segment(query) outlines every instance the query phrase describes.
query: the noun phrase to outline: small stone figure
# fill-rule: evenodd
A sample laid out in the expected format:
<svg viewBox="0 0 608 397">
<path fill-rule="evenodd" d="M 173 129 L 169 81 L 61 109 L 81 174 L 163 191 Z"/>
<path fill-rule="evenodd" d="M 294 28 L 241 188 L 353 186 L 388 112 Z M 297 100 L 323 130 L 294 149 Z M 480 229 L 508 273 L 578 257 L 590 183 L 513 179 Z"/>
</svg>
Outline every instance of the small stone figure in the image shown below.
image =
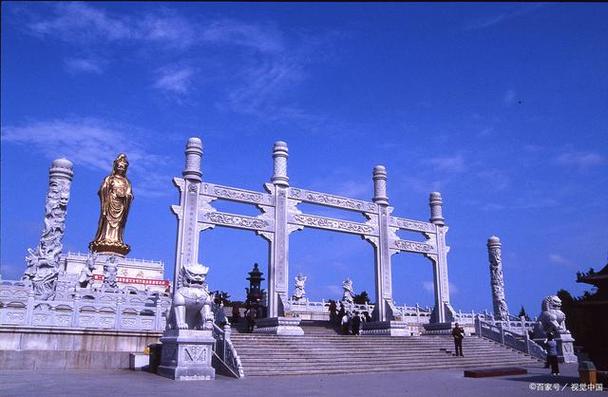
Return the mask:
<svg viewBox="0 0 608 397">
<path fill-rule="evenodd" d="M 348 304 L 353 304 L 354 300 L 354 293 L 352 279 L 348 278 L 343 282 L 342 287 L 344 289 L 342 301 Z"/>
<path fill-rule="evenodd" d="M 126 174 L 129 163 L 126 155 L 121 153 L 114 159 L 112 174 L 105 178 L 99 190 L 98 194 L 100 198 L 101 208 L 97 231 L 94 240 L 89 245 L 91 251 L 102 253 L 112 253 L 125 256 L 131 249 L 123 240 L 124 231 L 131 202 L 134 198 L 130 181 L 126 178 Z"/>
<path fill-rule="evenodd" d="M 211 306 L 213 302 L 213 297 L 210 293 L 206 282 L 206 278 L 209 268 L 200 264 L 185 265 L 181 269 L 181 285 L 174 293 L 173 302 L 167 323 L 167 329 L 197 329 L 212 330 L 213 326 L 214 318 Z"/>
<path fill-rule="evenodd" d="M 293 300 L 297 302 L 304 302 L 308 299 L 304 298 L 306 293 L 304 288 L 307 277 L 299 273 L 295 278 L 295 286 L 294 293 L 292 297 Z"/>
<path fill-rule="evenodd" d="M 93 276 L 93 272 L 95 269 L 97 257 L 97 253 L 91 253 L 88 257 L 86 261 L 85 267 L 81 271 L 78 281 L 80 288 L 91 288 L 92 284 Z"/>
<path fill-rule="evenodd" d="M 104 272 L 104 279 L 102 287 L 103 290 L 114 290 L 118 289 L 117 279 L 118 269 L 115 256 L 109 256 L 106 261 L 103 268 Z"/>
</svg>

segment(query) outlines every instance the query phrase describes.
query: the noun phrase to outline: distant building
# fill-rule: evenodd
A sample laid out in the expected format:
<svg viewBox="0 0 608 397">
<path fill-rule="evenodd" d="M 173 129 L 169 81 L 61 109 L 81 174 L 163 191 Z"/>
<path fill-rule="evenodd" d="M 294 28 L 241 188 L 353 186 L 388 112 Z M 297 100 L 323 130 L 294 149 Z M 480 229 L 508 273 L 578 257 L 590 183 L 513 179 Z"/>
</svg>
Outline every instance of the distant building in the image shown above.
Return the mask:
<svg viewBox="0 0 608 397">
<path fill-rule="evenodd" d="M 122 257 L 118 257 L 118 275 L 117 279 L 119 288 L 130 286 L 142 290 L 148 289 L 153 292 L 168 292 L 170 287 L 170 281 L 164 278 L 164 262 L 158 261 Z M 61 268 L 64 273 L 64 278 L 77 280 L 81 272 L 85 266 L 88 254 L 68 252 L 67 254 L 63 255 L 60 260 Z M 101 287 L 104 277 L 103 268 L 106 256 L 99 255 L 93 274 L 93 287 Z"/>
</svg>

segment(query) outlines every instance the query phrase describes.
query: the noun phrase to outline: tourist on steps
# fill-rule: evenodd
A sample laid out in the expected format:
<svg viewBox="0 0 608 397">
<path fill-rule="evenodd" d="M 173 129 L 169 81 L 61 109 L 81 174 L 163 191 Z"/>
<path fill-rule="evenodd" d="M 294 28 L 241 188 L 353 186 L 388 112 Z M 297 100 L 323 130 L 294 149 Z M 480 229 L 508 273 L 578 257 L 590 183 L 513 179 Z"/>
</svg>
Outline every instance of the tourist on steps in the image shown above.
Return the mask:
<svg viewBox="0 0 608 397">
<path fill-rule="evenodd" d="M 352 320 L 352 331 L 353 335 L 359 335 L 361 320 L 357 311 L 355 311 Z"/>
<path fill-rule="evenodd" d="M 460 327 L 458 323 L 454 323 L 456 324 L 452 330 L 452 335 L 454 339 L 455 349 L 455 356 L 463 356 L 462 347 L 462 341 L 464 337 L 464 328 Z"/>
<path fill-rule="evenodd" d="M 344 335 L 348 335 L 349 333 L 349 317 L 348 313 L 345 312 L 341 319 L 341 326 L 342 334 Z"/>
<path fill-rule="evenodd" d="M 240 312 L 239 307 L 237 304 L 233 304 L 232 309 L 232 323 L 238 323 L 238 322 L 240 318 Z"/>
<path fill-rule="evenodd" d="M 245 315 L 247 320 L 248 332 L 252 333 L 254 329 L 256 316 L 257 315 L 257 311 L 255 307 L 249 307 L 247 310 Z"/>
<path fill-rule="evenodd" d="M 551 374 L 555 376 L 560 374 L 559 373 L 558 356 L 557 343 L 554 338 L 554 334 L 550 331 L 547 335 L 546 350 L 547 348 L 547 360 L 551 367 Z"/>
</svg>

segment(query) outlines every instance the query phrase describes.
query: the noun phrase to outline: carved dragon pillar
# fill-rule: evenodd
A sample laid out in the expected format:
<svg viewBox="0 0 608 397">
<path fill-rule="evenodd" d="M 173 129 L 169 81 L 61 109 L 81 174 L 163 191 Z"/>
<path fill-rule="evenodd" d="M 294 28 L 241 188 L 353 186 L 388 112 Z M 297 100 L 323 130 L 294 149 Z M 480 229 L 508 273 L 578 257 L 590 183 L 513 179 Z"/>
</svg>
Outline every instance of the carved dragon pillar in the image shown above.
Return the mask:
<svg viewBox="0 0 608 397">
<path fill-rule="evenodd" d="M 27 266 L 22 279 L 30 282 L 36 297 L 45 300 L 54 298 L 59 272 L 59 259 L 63 249 L 62 241 L 65 229 L 65 222 L 70 194 L 71 183 L 73 176 L 73 166 L 71 162 L 64 158 L 53 160 L 49 173 L 49 187 L 46 200 L 44 226 L 39 244 L 35 250 L 28 249 L 26 260 Z"/>
<path fill-rule="evenodd" d="M 489 257 L 490 277 L 493 303 L 494 315 L 495 319 L 501 321 L 508 321 L 508 308 L 505 297 L 503 272 L 502 265 L 502 256 L 501 252 L 502 246 L 500 239 L 496 236 L 491 236 L 488 240 L 487 244 Z"/>
</svg>

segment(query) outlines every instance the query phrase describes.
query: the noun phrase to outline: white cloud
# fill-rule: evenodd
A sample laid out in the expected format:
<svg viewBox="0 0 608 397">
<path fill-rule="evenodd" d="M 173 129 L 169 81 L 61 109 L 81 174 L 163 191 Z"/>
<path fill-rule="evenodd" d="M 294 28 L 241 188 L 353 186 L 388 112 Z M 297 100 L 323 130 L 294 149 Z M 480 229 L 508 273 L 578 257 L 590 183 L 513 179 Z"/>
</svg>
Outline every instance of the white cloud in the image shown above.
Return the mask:
<svg viewBox="0 0 608 397">
<path fill-rule="evenodd" d="M 66 41 L 86 42 L 98 39 L 111 40 L 128 39 L 134 37 L 135 34 L 129 25 L 128 20 L 109 16 L 104 10 L 93 7 L 86 3 L 76 2 L 66 2 L 54 4 L 50 13 L 52 15 L 45 14 L 45 18 L 41 18 L 29 25 L 30 30 L 35 34 L 41 36 L 56 36 Z"/>
<path fill-rule="evenodd" d="M 425 291 L 432 293 L 434 292 L 434 283 L 431 281 L 424 281 L 423 283 L 422 281 L 422 286 Z M 448 283 L 451 296 L 458 293 L 459 291 L 458 287 L 451 282 Z"/>
<path fill-rule="evenodd" d="M 204 28 L 202 34 L 202 39 L 209 42 L 238 45 L 246 47 L 253 48 L 262 52 L 281 52 L 284 48 L 282 34 L 274 26 L 268 25 L 254 25 L 231 19 L 224 19 L 213 22 Z"/>
<path fill-rule="evenodd" d="M 516 93 L 515 90 L 511 89 L 508 89 L 505 93 L 503 99 L 504 103 L 508 106 L 512 105 L 515 101 L 516 97 Z"/>
<path fill-rule="evenodd" d="M 463 155 L 455 155 L 457 156 L 439 157 L 435 157 L 424 161 L 432 165 L 433 165 L 436 170 L 446 172 L 458 173 L 463 172 L 467 169 Z"/>
<path fill-rule="evenodd" d="M 82 166 L 90 169 L 107 171 L 111 170 L 112 162 L 118 153 L 124 152 L 128 156 L 133 177 L 133 182 L 139 195 L 150 196 L 164 195 L 172 190 L 166 187 L 170 186 L 171 176 L 160 171 L 167 162 L 165 158 L 149 152 L 142 143 L 146 139 L 136 139 L 138 134 L 133 127 L 117 125 L 93 118 L 65 119 L 59 119 L 32 123 L 21 126 L 8 126 L 2 128 L 2 142 L 26 145 L 30 149 L 41 153 L 50 160 L 61 157 L 65 157 L 72 161 L 76 167 Z"/>
<path fill-rule="evenodd" d="M 66 67 L 69 71 L 99 74 L 103 73 L 103 69 L 100 62 L 96 60 L 83 58 L 69 58 L 65 60 Z"/>
<path fill-rule="evenodd" d="M 567 152 L 560 155 L 556 158 L 557 163 L 568 166 L 574 166 L 580 169 L 585 169 L 590 167 L 602 165 L 607 163 L 606 158 L 599 154 L 592 152 Z"/>
<path fill-rule="evenodd" d="M 485 184 L 490 186 L 494 190 L 499 191 L 507 189 L 510 185 L 511 182 L 509 176 L 505 172 L 495 169 L 489 169 L 478 172 L 477 175 Z"/>
<path fill-rule="evenodd" d="M 559 265 L 571 266 L 575 264 L 574 263 L 561 255 L 556 253 L 551 253 L 548 258 L 551 263 Z"/>
<path fill-rule="evenodd" d="M 519 8 L 514 11 L 509 12 L 505 12 L 495 15 L 483 18 L 481 18 L 471 22 L 465 26 L 465 30 L 475 30 L 488 28 L 492 26 L 496 25 L 505 21 L 518 16 L 527 14 L 543 6 L 542 4 L 517 4 Z"/>
<path fill-rule="evenodd" d="M 192 77 L 194 73 L 194 69 L 187 67 L 178 68 L 172 67 L 166 67 L 168 68 L 163 68 L 158 71 L 158 78 L 153 87 L 175 94 L 186 94 L 190 89 L 192 82 Z"/>
</svg>

